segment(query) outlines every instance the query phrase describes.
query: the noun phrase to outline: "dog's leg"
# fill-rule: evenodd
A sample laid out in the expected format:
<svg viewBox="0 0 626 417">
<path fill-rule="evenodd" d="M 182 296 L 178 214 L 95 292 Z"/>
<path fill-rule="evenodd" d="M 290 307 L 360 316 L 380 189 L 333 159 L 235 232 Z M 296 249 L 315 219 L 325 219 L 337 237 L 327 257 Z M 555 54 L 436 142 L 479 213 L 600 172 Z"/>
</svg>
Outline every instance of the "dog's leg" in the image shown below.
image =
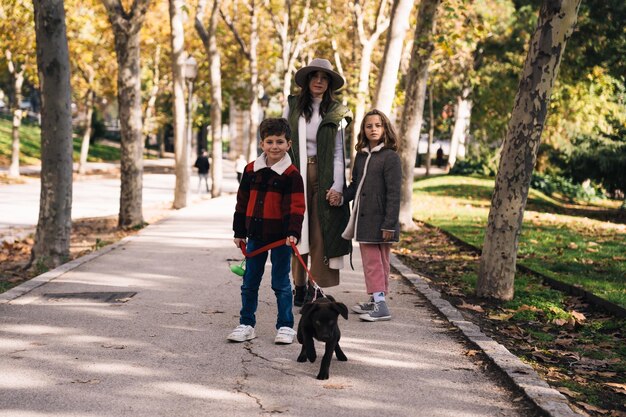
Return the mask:
<svg viewBox="0 0 626 417">
<path fill-rule="evenodd" d="M 337 358 L 337 360 L 342 361 L 346 361 L 348 360 L 346 356 L 340 347 L 339 343 L 338 342 L 335 348 L 335 354 Z"/>
<path fill-rule="evenodd" d="M 313 337 L 307 334 L 305 337 L 305 343 L 302 348 L 306 348 L 306 356 L 311 363 L 315 362 L 316 358 L 316 353 L 314 341 Z"/>
<path fill-rule="evenodd" d="M 333 353 L 335 349 L 336 343 L 327 342 L 325 348 L 325 352 L 321 363 L 320 370 L 317 376 L 317 380 L 324 380 L 329 379 L 329 369 L 332 358 Z"/>
<path fill-rule="evenodd" d="M 297 362 L 306 362 L 307 359 L 306 350 L 305 344 L 302 344 L 302 347 L 299 355 L 297 359 Z"/>
</svg>

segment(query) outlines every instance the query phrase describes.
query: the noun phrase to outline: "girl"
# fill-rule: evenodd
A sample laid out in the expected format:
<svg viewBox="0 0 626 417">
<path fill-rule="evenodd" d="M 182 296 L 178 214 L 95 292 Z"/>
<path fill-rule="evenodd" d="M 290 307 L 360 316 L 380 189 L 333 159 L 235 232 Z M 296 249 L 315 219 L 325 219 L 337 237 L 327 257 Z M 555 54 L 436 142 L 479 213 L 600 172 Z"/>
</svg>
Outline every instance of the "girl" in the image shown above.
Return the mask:
<svg viewBox="0 0 626 417">
<path fill-rule="evenodd" d="M 359 243 L 363 265 L 367 292 L 371 295 L 370 301 L 355 305 L 352 310 L 360 315 L 360 319 L 366 321 L 390 320 L 391 316 L 385 300 L 389 285 L 390 264 L 389 260 L 391 243 L 399 241 L 399 219 L 400 193 L 402 176 L 400 159 L 397 153 L 397 136 L 388 118 L 379 110 L 370 110 L 363 119 L 355 148 L 357 152 L 353 169 L 351 183 L 344 196 L 344 202 L 354 200 L 352 213 L 348 225 L 341 236 L 346 239 L 355 238 Z"/>
<path fill-rule="evenodd" d="M 306 211 L 302 231 L 302 238 L 298 246 L 305 263 L 310 257 L 310 270 L 320 287 L 331 287 L 339 284 L 340 276 L 339 270 L 343 267 L 343 256 L 351 252 L 351 243 L 341 238 L 340 233 L 347 226 L 349 215 L 348 206 L 339 204 L 345 181 L 345 162 L 343 152 L 343 130 L 351 121 L 351 112 L 334 97 L 334 92 L 343 86 L 344 81 L 340 74 L 334 71 L 330 62 L 325 59 L 315 58 L 306 66 L 298 70 L 295 75 L 295 82 L 302 89 L 297 96 L 289 96 L 283 115 L 289 122 L 294 138 L 290 153 L 294 164 L 300 172 L 304 180 L 306 201 Z M 294 306 L 301 306 L 313 297 L 312 285 L 307 288 L 307 273 L 298 260 L 292 257 L 292 270 L 295 287 Z"/>
</svg>

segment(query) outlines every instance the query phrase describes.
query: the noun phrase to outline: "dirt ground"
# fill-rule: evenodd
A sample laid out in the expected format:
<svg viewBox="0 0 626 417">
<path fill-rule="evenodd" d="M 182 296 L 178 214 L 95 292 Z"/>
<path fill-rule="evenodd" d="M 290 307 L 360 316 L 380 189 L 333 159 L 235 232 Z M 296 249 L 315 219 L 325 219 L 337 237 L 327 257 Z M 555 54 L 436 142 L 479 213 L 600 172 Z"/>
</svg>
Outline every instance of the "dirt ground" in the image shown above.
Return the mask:
<svg viewBox="0 0 626 417">
<path fill-rule="evenodd" d="M 78 258 L 105 246 L 116 242 L 127 236 L 136 234 L 138 230 L 121 230 L 117 228 L 117 216 L 109 217 L 87 218 L 74 221 L 72 225 L 70 249 L 70 260 Z M 40 274 L 45 271 L 38 271 L 35 267 L 25 268 L 29 262 L 31 249 L 34 242 L 34 234 L 22 239 L 18 239 L 13 242 L 3 242 L 0 247 L 0 292 L 6 290 Z M 172 210 L 165 206 L 144 210 L 144 219 L 148 224 L 153 223 L 166 216 Z"/>
</svg>

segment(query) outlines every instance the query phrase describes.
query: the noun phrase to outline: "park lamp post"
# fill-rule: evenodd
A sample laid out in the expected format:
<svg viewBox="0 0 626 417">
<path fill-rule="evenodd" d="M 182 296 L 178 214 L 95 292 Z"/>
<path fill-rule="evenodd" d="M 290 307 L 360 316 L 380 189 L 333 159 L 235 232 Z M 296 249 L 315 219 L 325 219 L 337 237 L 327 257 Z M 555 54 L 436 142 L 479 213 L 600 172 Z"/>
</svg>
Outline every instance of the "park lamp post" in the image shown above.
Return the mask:
<svg viewBox="0 0 626 417">
<path fill-rule="evenodd" d="M 197 75 L 197 60 L 190 54 L 186 60 L 185 60 L 183 68 L 183 74 L 186 81 L 188 89 L 187 112 L 187 123 L 186 144 L 185 148 L 187 151 L 187 160 L 191 162 L 196 159 L 191 159 L 191 152 L 193 139 L 192 122 L 192 110 L 193 84 Z M 191 171 L 191 166 L 189 163 L 188 170 Z"/>
</svg>

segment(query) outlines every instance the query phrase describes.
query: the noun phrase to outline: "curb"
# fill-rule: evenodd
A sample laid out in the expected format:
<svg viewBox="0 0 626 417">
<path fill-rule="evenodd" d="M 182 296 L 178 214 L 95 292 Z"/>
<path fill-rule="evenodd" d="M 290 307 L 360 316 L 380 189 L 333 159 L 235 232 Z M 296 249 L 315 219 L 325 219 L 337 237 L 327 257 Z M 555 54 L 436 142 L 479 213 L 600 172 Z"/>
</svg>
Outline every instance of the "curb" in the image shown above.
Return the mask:
<svg viewBox="0 0 626 417">
<path fill-rule="evenodd" d="M 451 304 L 446 300 L 442 298 L 440 292 L 431 288 L 424 277 L 414 272 L 402 262 L 393 252 L 390 258 L 391 264 L 414 288 L 417 292 L 421 294 L 453 325 L 458 328 L 465 338 L 484 352 L 490 361 L 502 371 L 514 385 L 520 389 L 526 396 L 532 402 L 549 417 L 581 417 L 584 415 L 574 412 L 570 407 L 567 398 L 555 389 L 550 387 L 535 371 L 531 366 L 524 363 L 503 346 L 484 334 L 478 326 L 469 321 L 465 320 L 461 313 Z"/>
</svg>

